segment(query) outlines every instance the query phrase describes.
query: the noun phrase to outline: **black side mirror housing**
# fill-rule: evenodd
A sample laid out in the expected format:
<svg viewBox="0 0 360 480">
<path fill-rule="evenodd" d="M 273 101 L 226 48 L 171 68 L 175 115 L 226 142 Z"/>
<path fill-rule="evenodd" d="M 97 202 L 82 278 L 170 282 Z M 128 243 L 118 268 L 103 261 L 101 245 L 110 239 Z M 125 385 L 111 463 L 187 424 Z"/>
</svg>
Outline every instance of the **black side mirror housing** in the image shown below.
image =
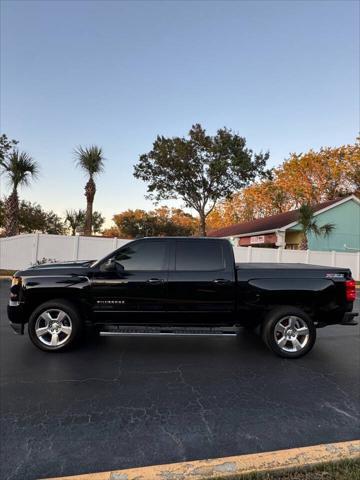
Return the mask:
<svg viewBox="0 0 360 480">
<path fill-rule="evenodd" d="M 107 272 L 111 272 L 116 270 L 116 266 L 115 261 L 113 258 L 110 258 L 107 262 L 103 263 L 100 268 L 101 270 Z"/>
<path fill-rule="evenodd" d="M 115 268 L 118 273 L 123 273 L 124 271 L 125 270 L 123 265 L 119 262 L 115 260 L 114 262 L 115 264 Z"/>
<path fill-rule="evenodd" d="M 124 271 L 124 267 L 121 263 L 117 261 L 113 258 L 110 258 L 108 261 L 101 265 L 100 269 L 101 271 L 110 272 L 116 272 L 119 274 L 123 273 Z"/>
</svg>

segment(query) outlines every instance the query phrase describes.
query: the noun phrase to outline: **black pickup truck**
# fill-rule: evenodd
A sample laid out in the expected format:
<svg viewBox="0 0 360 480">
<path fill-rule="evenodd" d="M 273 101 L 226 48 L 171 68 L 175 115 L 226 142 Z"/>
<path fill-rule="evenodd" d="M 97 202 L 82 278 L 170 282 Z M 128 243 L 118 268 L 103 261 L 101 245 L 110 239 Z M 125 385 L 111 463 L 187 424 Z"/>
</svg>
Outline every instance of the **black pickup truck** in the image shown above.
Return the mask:
<svg viewBox="0 0 360 480">
<path fill-rule="evenodd" d="M 17 272 L 13 277 L 8 308 L 8 316 L 14 331 L 23 334 L 26 322 L 31 340 L 37 347 L 50 352 L 63 350 L 73 345 L 81 338 L 86 327 L 103 335 L 236 335 L 241 326 L 261 334 L 266 345 L 275 353 L 283 357 L 292 358 L 300 357 L 310 351 L 316 339 L 316 328 L 334 324 L 356 325 L 352 311 L 356 293 L 350 269 L 297 264 L 235 263 L 232 245 L 225 239 L 160 237 L 134 240 L 98 261 L 59 263 L 36 266 Z"/>
</svg>

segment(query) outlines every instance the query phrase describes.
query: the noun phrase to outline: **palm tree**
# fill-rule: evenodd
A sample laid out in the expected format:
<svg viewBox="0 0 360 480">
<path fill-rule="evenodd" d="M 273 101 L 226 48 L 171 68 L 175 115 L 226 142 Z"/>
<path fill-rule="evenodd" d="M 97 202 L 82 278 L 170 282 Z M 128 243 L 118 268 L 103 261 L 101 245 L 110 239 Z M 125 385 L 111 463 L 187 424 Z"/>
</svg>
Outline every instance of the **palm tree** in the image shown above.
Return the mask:
<svg viewBox="0 0 360 480">
<path fill-rule="evenodd" d="M 301 228 L 303 236 L 300 245 L 301 250 L 308 250 L 308 236 L 311 232 L 317 236 L 321 236 L 328 237 L 335 228 L 334 224 L 329 223 L 319 227 L 317 223 L 317 219 L 315 217 L 315 212 L 313 208 L 310 203 L 305 203 L 300 207 L 299 212 L 298 222 Z"/>
<path fill-rule="evenodd" d="M 84 210 L 79 209 L 81 210 L 66 210 L 65 220 L 69 225 L 71 230 L 71 234 L 74 236 L 76 235 L 76 231 L 80 228 L 83 227 L 85 219 L 85 214 Z"/>
<path fill-rule="evenodd" d="M 15 148 L 8 156 L 0 159 L 1 173 L 7 176 L 12 191 L 6 201 L 5 212 L 5 236 L 13 236 L 19 233 L 18 221 L 19 219 L 19 206 L 18 187 L 27 186 L 30 184 L 31 180 L 35 180 L 38 176 L 39 168 L 38 163 L 26 152 L 20 152 Z"/>
<path fill-rule="evenodd" d="M 85 194 L 87 201 L 84 232 L 85 235 L 91 235 L 92 231 L 93 202 L 96 191 L 96 187 L 94 177 L 104 171 L 104 158 L 102 148 L 92 145 L 92 146 L 84 148 L 80 146 L 75 149 L 76 165 L 82 169 L 89 177 L 89 179 L 85 187 Z"/>
<path fill-rule="evenodd" d="M 81 209 L 77 210 L 66 210 L 65 217 L 65 222 L 67 222 L 71 230 L 71 234 L 72 236 L 76 235 L 76 232 L 80 230 L 83 231 L 84 227 L 85 219 L 85 211 Z M 98 211 L 94 211 L 92 217 L 92 229 L 94 233 L 100 233 L 103 225 L 106 219 Z"/>
</svg>

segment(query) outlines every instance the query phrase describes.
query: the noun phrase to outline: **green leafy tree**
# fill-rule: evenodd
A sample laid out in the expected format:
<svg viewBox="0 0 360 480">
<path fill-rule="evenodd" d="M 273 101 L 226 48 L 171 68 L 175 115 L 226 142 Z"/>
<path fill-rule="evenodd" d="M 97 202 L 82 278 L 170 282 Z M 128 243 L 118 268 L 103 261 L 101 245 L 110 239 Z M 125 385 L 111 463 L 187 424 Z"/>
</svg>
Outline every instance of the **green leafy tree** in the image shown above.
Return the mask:
<svg viewBox="0 0 360 480">
<path fill-rule="evenodd" d="M 19 220 L 18 225 L 19 233 L 28 233 L 39 232 L 46 233 L 46 213 L 39 204 L 33 203 L 25 201 L 21 201 L 19 205 Z"/>
<path fill-rule="evenodd" d="M 44 211 L 40 205 L 22 200 L 19 205 L 18 226 L 19 233 L 29 233 L 38 232 L 52 234 L 64 234 L 64 225 L 60 217 L 52 211 Z M 0 201 L 0 228 L 5 228 L 5 205 L 6 201 Z"/>
<path fill-rule="evenodd" d="M 75 155 L 76 159 L 75 162 L 78 167 L 82 169 L 89 178 L 85 188 L 85 195 L 87 202 L 84 233 L 86 235 L 91 235 L 92 231 L 93 204 L 96 191 L 96 185 L 94 179 L 95 177 L 104 171 L 104 158 L 102 148 L 94 145 L 88 147 L 79 147 L 75 149 Z"/>
<path fill-rule="evenodd" d="M 103 225 L 105 221 L 105 219 L 100 212 L 96 211 L 93 212 L 92 223 L 92 227 L 93 233 L 101 233 Z"/>
<path fill-rule="evenodd" d="M 20 152 L 15 148 L 4 155 L 0 159 L 1 172 L 7 177 L 11 189 L 11 193 L 7 199 L 6 204 L 5 227 L 5 236 L 13 236 L 19 234 L 19 205 L 18 188 L 29 185 L 31 181 L 36 179 L 39 171 L 39 167 L 36 161 L 26 152 Z"/>
<path fill-rule="evenodd" d="M 194 209 L 199 214 L 200 228 L 200 234 L 206 236 L 206 219 L 213 210 L 219 200 L 231 197 L 233 193 L 247 185 L 259 176 L 265 174 L 265 167 L 269 154 L 255 154 L 246 147 L 246 139 L 226 128 L 219 129 L 215 136 L 209 136 L 199 123 L 191 127 L 188 138 L 179 137 L 169 138 L 158 136 L 153 144 L 153 148 L 149 153 L 141 155 L 137 164 L 134 168 L 134 176 L 148 183 L 148 196 L 156 201 L 177 198 L 182 199 L 187 207 Z"/>
<path fill-rule="evenodd" d="M 191 235 L 195 232 L 196 224 L 197 223 L 195 218 L 179 209 L 169 209 L 166 207 L 162 207 L 155 210 L 147 212 L 139 209 L 135 210 L 128 210 L 118 214 L 113 217 L 117 230 L 111 229 L 104 232 L 108 236 L 119 236 L 122 238 L 135 238 L 141 236 L 177 236 L 175 235 L 186 236 Z"/>
<path fill-rule="evenodd" d="M 330 223 L 325 224 L 319 228 L 313 207 L 309 203 L 305 203 L 300 207 L 298 220 L 303 236 L 300 246 L 301 250 L 308 250 L 308 236 L 311 232 L 317 236 L 322 236 L 326 237 L 330 235 L 333 230 L 335 229 L 335 225 Z"/>
<path fill-rule="evenodd" d="M 15 140 L 10 140 L 5 133 L 0 136 L 0 161 L 2 161 L 6 159 L 9 155 L 11 151 L 15 148 L 19 141 Z"/>
<path fill-rule="evenodd" d="M 45 228 L 43 232 L 44 233 L 52 234 L 61 235 L 65 233 L 65 228 L 64 224 L 62 220 L 57 214 L 52 211 L 47 211 L 49 212 L 45 212 Z"/>
</svg>

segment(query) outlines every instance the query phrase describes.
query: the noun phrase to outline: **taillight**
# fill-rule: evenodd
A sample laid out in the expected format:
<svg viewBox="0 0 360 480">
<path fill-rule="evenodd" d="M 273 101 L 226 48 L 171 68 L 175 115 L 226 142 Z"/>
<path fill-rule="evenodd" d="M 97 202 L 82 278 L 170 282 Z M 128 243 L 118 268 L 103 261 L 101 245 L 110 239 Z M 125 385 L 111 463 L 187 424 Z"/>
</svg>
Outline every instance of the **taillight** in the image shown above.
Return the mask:
<svg viewBox="0 0 360 480">
<path fill-rule="evenodd" d="M 350 302 L 354 302 L 356 298 L 356 284 L 354 280 L 348 280 L 345 282 L 346 296 L 346 301 Z"/>
</svg>

